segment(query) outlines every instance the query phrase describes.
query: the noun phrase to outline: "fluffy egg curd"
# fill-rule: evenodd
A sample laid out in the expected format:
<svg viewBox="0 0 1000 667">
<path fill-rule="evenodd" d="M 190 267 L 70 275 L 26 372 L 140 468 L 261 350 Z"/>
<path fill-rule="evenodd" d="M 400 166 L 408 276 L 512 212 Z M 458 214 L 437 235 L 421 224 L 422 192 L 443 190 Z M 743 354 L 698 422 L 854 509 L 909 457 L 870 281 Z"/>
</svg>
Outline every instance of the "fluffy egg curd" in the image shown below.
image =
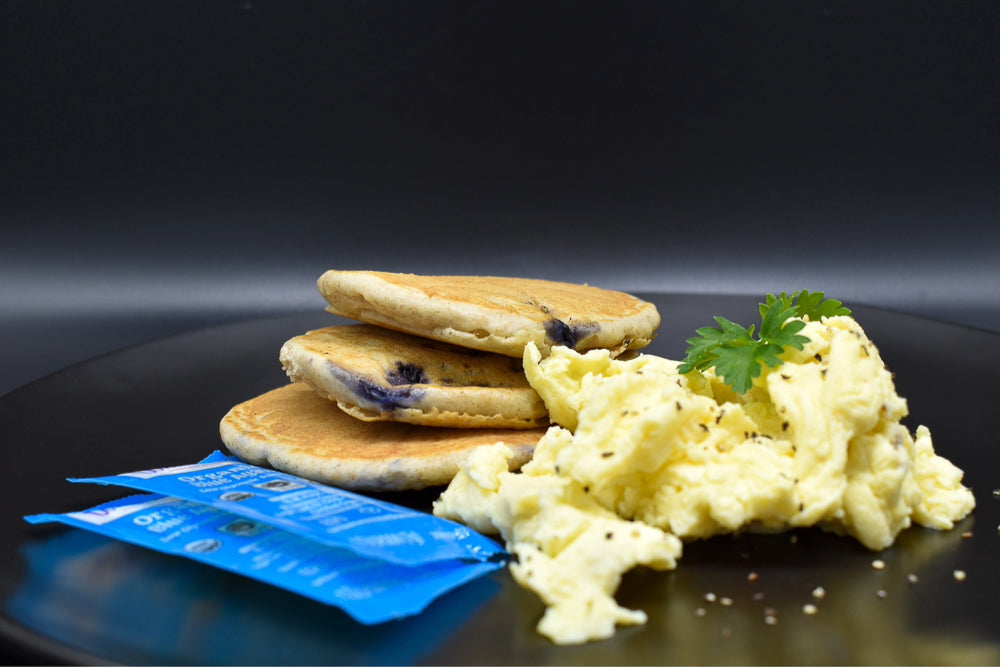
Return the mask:
<svg viewBox="0 0 1000 667">
<path fill-rule="evenodd" d="M 785 348 L 780 366 L 765 369 L 746 393 L 736 394 L 711 371 L 680 374 L 678 362 L 647 354 L 622 362 L 601 349 L 581 354 L 561 346 L 544 359 L 531 343 L 524 352 L 525 375 L 544 401 L 554 424 L 538 444 L 533 459 L 517 473 L 507 469 L 511 451 L 501 444 L 476 450 L 435 504 L 434 514 L 457 520 L 483 532 L 499 533 L 516 559 L 509 568 L 519 584 L 535 592 L 547 606 L 537 631 L 561 645 L 611 637 L 617 624 L 641 624 L 647 619 L 643 612 L 621 608 L 613 599 L 623 573 L 637 565 L 671 570 L 682 553 L 682 541 L 738 531 L 777 531 L 812 525 L 853 537 L 872 550 L 886 549 L 911 523 L 948 530 L 974 508 L 973 493 L 961 483 L 963 471 L 935 453 L 929 430 L 921 425 L 912 435 L 900 422 L 908 410 L 878 352 L 854 318 L 835 316 L 807 322 L 801 333 L 810 339 L 801 350 Z"/>
</svg>

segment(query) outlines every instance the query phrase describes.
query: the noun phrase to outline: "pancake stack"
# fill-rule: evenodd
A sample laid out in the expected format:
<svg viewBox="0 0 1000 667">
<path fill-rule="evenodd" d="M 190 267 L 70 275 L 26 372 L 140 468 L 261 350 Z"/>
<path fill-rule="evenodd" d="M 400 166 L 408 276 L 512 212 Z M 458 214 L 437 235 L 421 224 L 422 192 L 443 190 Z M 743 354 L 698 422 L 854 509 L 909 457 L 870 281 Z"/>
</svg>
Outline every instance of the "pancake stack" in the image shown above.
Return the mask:
<svg viewBox="0 0 1000 667">
<path fill-rule="evenodd" d="M 425 276 L 382 272 L 330 270 L 318 279 L 318 289 L 327 303 L 327 311 L 360 323 L 322 328 L 293 337 L 282 346 L 278 357 L 291 382 L 233 407 L 220 422 L 222 442 L 239 458 L 354 491 L 398 491 L 448 484 L 467 455 L 478 446 L 504 441 L 515 452 L 514 469 L 527 461 L 549 422 L 544 404 L 525 379 L 521 363 L 524 346 L 533 341 L 545 355 L 553 346 L 564 345 L 576 350 L 607 349 L 616 357 L 649 344 L 660 321 L 655 305 L 627 294 L 589 286 L 533 279 L 471 276 Z"/>
</svg>

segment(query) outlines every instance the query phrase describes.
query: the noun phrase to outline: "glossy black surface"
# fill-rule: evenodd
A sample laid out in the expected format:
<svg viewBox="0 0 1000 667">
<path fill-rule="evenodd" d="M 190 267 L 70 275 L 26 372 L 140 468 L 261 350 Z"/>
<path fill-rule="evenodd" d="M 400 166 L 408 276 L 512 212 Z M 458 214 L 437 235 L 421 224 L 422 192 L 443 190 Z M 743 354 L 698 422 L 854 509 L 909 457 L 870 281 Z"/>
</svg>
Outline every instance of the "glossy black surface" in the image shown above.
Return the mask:
<svg viewBox="0 0 1000 667">
<path fill-rule="evenodd" d="M 620 629 L 614 639 L 578 647 L 556 647 L 534 632 L 542 604 L 501 571 L 438 600 L 424 615 L 376 627 L 358 625 L 336 610 L 239 577 L 73 530 L 27 526 L 22 514 L 77 509 L 120 494 L 117 490 L 68 484 L 64 479 L 191 462 L 219 447 L 216 423 L 231 405 L 285 382 L 276 354 L 284 339 L 336 319 L 322 312 L 242 322 L 182 335 L 111 354 L 67 369 L 0 397 L 5 505 L 0 521 L 0 592 L 3 638 L 19 661 L 156 663 L 513 664 L 679 663 L 808 664 L 1000 663 L 1000 583 L 994 569 L 1000 554 L 1000 501 L 991 494 L 1000 484 L 1000 413 L 995 407 L 1000 335 L 859 306 L 854 313 L 877 343 L 911 409 L 911 423 L 930 426 L 938 451 L 963 468 L 980 504 L 972 517 L 950 533 L 911 528 L 881 557 L 886 569 L 872 569 L 874 555 L 853 541 L 808 529 L 785 535 L 727 537 L 689 544 L 676 572 L 638 570 L 626 575 L 617 598 L 625 605 L 648 612 L 647 625 Z M 653 295 L 665 322 L 650 352 L 677 357 L 687 336 L 717 313 L 748 323 L 755 314 L 755 299 L 720 296 Z M 399 495 L 397 501 L 427 508 L 433 493 Z M 802 612 L 807 603 L 818 607 L 815 616 Z M 955 581 L 953 570 L 964 570 L 966 581 Z M 817 586 L 827 592 L 821 600 L 812 596 Z M 764 623 L 772 612 L 778 623 Z"/>
</svg>

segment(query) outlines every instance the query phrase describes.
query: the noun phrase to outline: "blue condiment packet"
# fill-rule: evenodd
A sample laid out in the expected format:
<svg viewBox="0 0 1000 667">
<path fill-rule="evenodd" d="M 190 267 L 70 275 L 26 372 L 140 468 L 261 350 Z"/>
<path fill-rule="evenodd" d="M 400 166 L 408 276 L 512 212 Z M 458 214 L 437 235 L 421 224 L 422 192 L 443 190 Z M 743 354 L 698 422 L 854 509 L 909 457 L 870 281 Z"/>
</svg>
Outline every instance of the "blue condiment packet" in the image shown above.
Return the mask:
<svg viewBox="0 0 1000 667">
<path fill-rule="evenodd" d="M 496 542 L 460 524 L 414 510 L 315 482 L 290 474 L 245 463 L 217 451 L 196 464 L 141 471 L 103 477 L 73 478 L 69 481 L 121 486 L 205 504 L 257 521 L 276 526 L 318 542 L 389 562 L 410 566 L 446 560 L 463 559 L 486 561 L 501 558 L 505 552 Z"/>
<path fill-rule="evenodd" d="M 119 499 L 87 510 L 62 514 L 41 514 L 24 517 L 32 524 L 57 522 L 80 528 L 169 554 L 179 555 L 271 584 L 340 608 L 362 624 L 374 624 L 418 613 L 442 594 L 502 566 L 502 558 L 475 560 L 464 558 L 435 560 L 412 566 L 390 562 L 347 548 L 339 548 L 255 519 L 233 513 L 210 504 L 156 494 L 146 494 Z"/>
</svg>

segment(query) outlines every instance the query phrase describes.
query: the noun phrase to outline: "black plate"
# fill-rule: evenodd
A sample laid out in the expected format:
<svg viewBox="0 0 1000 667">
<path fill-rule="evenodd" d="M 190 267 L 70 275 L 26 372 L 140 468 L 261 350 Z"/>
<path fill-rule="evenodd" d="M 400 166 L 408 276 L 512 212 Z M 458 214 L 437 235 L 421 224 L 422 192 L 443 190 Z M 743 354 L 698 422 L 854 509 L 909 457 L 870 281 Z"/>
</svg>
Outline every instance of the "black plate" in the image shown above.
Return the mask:
<svg viewBox="0 0 1000 667">
<path fill-rule="evenodd" d="M 217 420 L 234 404 L 285 382 L 276 352 L 286 338 L 336 320 L 322 313 L 250 321 L 196 332 L 121 351 L 71 368 L 7 394 L 0 401 L 5 506 L 0 525 L 0 587 L 3 639 L 25 657 L 51 662 L 397 664 L 685 663 L 992 664 L 1000 663 L 1000 580 L 995 571 L 1000 558 L 1000 501 L 992 494 L 1000 485 L 999 335 L 859 306 L 854 313 L 880 348 L 912 413 L 911 428 L 922 422 L 931 428 L 938 451 L 964 469 L 979 505 L 973 516 L 949 533 L 913 528 L 904 533 L 893 548 L 876 555 L 851 540 L 812 530 L 768 536 L 725 537 L 689 544 L 676 572 L 637 570 L 625 576 L 617 598 L 625 605 L 648 612 L 647 625 L 620 629 L 614 639 L 577 647 L 556 647 L 534 632 L 543 606 L 501 571 L 449 594 L 419 616 L 374 627 L 359 626 L 337 610 L 231 574 L 68 528 L 27 526 L 19 517 L 30 513 L 79 509 L 123 494 L 113 489 L 68 484 L 64 479 L 191 462 L 219 447 Z M 722 296 L 646 295 L 656 302 L 665 321 L 650 352 L 677 358 L 695 327 L 710 324 L 715 313 L 748 323 L 755 317 L 755 299 Z M 398 495 L 396 501 L 427 507 L 431 493 Z M 871 567 L 876 556 L 885 562 L 884 570 Z M 807 603 L 817 606 L 815 615 L 802 611 Z M 822 600 L 812 595 L 818 586 L 826 591 Z"/>
</svg>

